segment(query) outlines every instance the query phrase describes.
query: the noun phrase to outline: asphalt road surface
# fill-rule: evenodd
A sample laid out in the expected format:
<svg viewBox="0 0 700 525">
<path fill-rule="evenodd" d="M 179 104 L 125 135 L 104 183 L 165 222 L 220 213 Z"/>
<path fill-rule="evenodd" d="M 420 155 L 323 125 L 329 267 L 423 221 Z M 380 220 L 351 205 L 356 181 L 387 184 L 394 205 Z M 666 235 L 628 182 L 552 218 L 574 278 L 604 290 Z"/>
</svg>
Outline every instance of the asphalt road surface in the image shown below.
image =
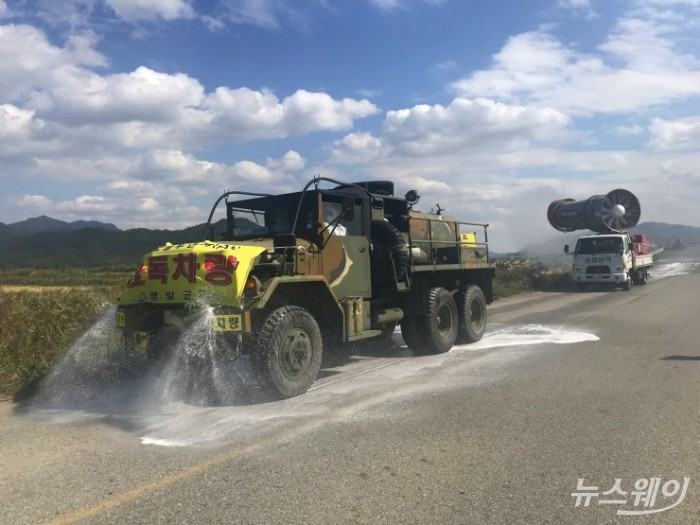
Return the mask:
<svg viewBox="0 0 700 525">
<path fill-rule="evenodd" d="M 168 399 L 168 377 L 133 380 L 76 381 L 70 367 L 90 353 L 78 347 L 33 402 L 0 403 L 0 524 L 76 523 L 143 524 L 493 524 L 633 523 L 700 524 L 700 307 L 700 265 L 687 251 L 660 264 L 647 285 L 625 290 L 578 293 L 536 293 L 494 303 L 490 311 L 490 330 L 481 342 L 438 356 L 414 357 L 402 344 L 400 332 L 382 344 L 358 347 L 352 355 L 337 354 L 326 360 L 320 378 L 306 395 L 280 402 L 260 401 L 242 363 L 234 381 L 222 373 L 222 398 L 218 406 L 198 406 Z"/>
</svg>

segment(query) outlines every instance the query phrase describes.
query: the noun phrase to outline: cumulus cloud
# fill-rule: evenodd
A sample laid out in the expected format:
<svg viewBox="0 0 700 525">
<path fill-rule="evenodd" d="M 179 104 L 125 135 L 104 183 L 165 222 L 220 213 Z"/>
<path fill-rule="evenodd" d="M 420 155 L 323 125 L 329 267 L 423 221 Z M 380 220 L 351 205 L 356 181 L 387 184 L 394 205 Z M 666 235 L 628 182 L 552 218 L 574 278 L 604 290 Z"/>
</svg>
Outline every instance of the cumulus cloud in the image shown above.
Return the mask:
<svg viewBox="0 0 700 525">
<path fill-rule="evenodd" d="M 201 106 L 213 117 L 209 133 L 220 136 L 224 134 L 228 139 L 236 142 L 262 138 L 279 138 L 302 135 L 317 130 L 331 130 L 336 131 L 351 128 L 355 119 L 364 118 L 375 114 L 378 110 L 376 106 L 367 100 L 344 99 L 336 100 L 327 94 L 300 90 L 280 101 L 270 90 L 254 91 L 247 88 L 231 89 L 222 87 L 215 90 Z"/>
<path fill-rule="evenodd" d="M 78 155 L 84 164 L 91 157 L 98 159 L 121 154 L 131 156 L 145 150 L 190 149 L 210 148 L 220 144 L 301 136 L 318 131 L 338 131 L 352 128 L 355 120 L 375 114 L 379 110 L 370 101 L 345 98 L 338 100 L 325 93 L 299 90 L 280 100 L 271 90 L 220 87 L 207 94 L 199 81 L 184 73 L 164 73 L 142 66 L 129 73 L 100 74 L 93 68 L 105 65 L 107 60 L 93 48 L 97 40 L 91 32 L 71 37 L 63 48 L 52 45 L 40 30 L 26 25 L 0 25 L 0 102 L 0 119 L 5 125 L 2 131 L 4 141 L 0 150 L 17 157 L 30 152 L 32 162 L 52 164 Z M 66 170 L 58 169 L 48 176 L 62 176 Z"/>
<path fill-rule="evenodd" d="M 113 170 L 93 192 L 73 199 L 53 200 L 49 196 L 38 194 L 26 194 L 12 200 L 2 199 L 7 208 L 22 210 L 23 217 L 47 214 L 69 221 L 88 218 L 117 224 L 122 228 L 144 227 L 170 229 L 182 228 L 203 222 L 216 195 L 230 189 L 276 193 L 298 189 L 300 184 L 296 179 L 307 162 L 297 152 L 289 151 L 278 158 L 268 158 L 264 165 L 249 161 L 241 161 L 231 165 L 200 160 L 190 154 L 176 150 L 159 150 L 152 152 L 145 152 L 131 159 L 122 159 L 122 171 L 117 170 L 115 165 L 107 168 Z M 94 169 L 97 164 L 85 161 L 72 165 L 55 164 L 43 166 L 42 170 L 60 170 L 63 180 L 69 180 L 68 171 L 83 173 Z M 219 210 L 220 217 L 224 210 Z"/>
<path fill-rule="evenodd" d="M 513 36 L 493 58 L 493 64 L 490 69 L 478 71 L 452 85 L 455 92 L 468 97 L 489 97 L 505 101 L 515 101 L 552 107 L 573 114 L 617 113 L 634 111 L 650 106 L 669 103 L 700 94 L 700 65 L 695 57 L 680 52 L 671 36 L 678 28 L 652 17 L 621 19 L 612 35 L 599 46 L 600 54 L 594 55 L 566 45 L 545 29 Z"/>
<path fill-rule="evenodd" d="M 464 98 L 455 98 L 448 106 L 436 105 L 418 105 L 411 108 L 387 112 L 380 137 L 375 137 L 367 133 L 353 133 L 336 142 L 331 156 L 335 161 L 349 163 L 374 161 L 391 156 L 401 156 L 414 162 L 416 158 L 433 159 L 437 156 L 452 157 L 478 152 L 482 154 L 495 148 L 501 152 L 529 147 L 534 143 L 544 140 L 560 140 L 566 136 L 570 118 L 555 109 L 503 104 L 486 99 L 471 100 Z"/>
<path fill-rule="evenodd" d="M 657 118 L 653 119 L 650 127 L 651 137 L 649 145 L 656 150 L 671 151 L 684 151 L 691 150 L 700 151 L 700 117 L 690 117 L 676 120 L 668 120 Z"/>
</svg>

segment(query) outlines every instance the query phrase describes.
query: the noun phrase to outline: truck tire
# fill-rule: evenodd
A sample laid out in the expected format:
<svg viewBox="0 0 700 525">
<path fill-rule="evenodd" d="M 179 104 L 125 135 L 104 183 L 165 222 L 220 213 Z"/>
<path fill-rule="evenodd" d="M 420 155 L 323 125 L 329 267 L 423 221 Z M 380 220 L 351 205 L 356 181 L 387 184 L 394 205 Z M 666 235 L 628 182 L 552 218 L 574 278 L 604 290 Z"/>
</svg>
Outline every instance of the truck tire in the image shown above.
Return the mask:
<svg viewBox="0 0 700 525">
<path fill-rule="evenodd" d="M 458 312 L 458 332 L 456 342 L 458 344 L 466 344 L 478 341 L 482 338 L 485 331 L 487 318 L 486 302 L 484 294 L 480 287 L 476 285 L 468 285 L 465 290 L 460 290 L 455 298 Z"/>
<path fill-rule="evenodd" d="M 146 356 L 149 361 L 157 361 L 171 355 L 175 348 L 182 333 L 175 326 L 169 325 L 162 325 L 148 332 L 146 347 Z"/>
<path fill-rule="evenodd" d="M 258 335 L 251 357 L 261 387 L 274 397 L 280 399 L 290 398 L 305 393 L 314 382 L 320 370 L 322 358 L 322 340 L 320 330 L 315 320 L 306 309 L 296 306 L 285 306 L 272 311 L 265 321 Z"/>
<path fill-rule="evenodd" d="M 420 316 L 405 316 L 401 322 L 401 333 L 407 347 L 415 353 L 421 353 L 421 349 L 425 347 L 425 341 L 424 334 L 420 332 L 419 323 Z"/>
<path fill-rule="evenodd" d="M 416 349 L 412 348 L 416 353 L 427 354 L 440 354 L 449 351 L 457 339 L 459 319 L 456 303 L 451 293 L 443 287 L 434 287 L 429 290 L 427 296 L 427 315 L 418 316 L 417 329 L 421 332 L 422 346 Z"/>
<path fill-rule="evenodd" d="M 377 252 L 375 257 L 373 270 L 380 272 L 385 271 L 387 267 L 383 261 L 391 254 L 397 281 L 401 281 L 405 274 L 408 266 L 409 258 L 409 249 L 401 234 L 398 229 L 388 222 L 383 220 L 373 220 L 371 223 L 371 238 Z"/>
<path fill-rule="evenodd" d="M 635 284 L 640 285 L 646 285 L 648 280 L 648 272 L 646 267 L 637 270 L 637 282 L 635 282 Z"/>
<path fill-rule="evenodd" d="M 622 285 L 623 290 L 628 291 L 630 290 L 632 285 L 632 281 L 631 274 L 629 273 L 627 274 L 627 278 L 626 280 Z"/>
</svg>

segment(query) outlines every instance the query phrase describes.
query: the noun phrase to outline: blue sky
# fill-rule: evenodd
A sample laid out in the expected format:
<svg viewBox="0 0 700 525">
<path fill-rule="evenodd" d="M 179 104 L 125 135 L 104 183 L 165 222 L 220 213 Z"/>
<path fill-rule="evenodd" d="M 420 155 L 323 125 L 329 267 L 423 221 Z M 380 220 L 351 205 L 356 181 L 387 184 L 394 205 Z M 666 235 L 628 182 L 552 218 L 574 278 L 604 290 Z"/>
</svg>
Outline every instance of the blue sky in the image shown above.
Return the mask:
<svg viewBox="0 0 700 525">
<path fill-rule="evenodd" d="M 493 248 L 507 251 L 557 234 L 545 220 L 550 200 L 569 197 L 583 199 L 621 186 L 639 195 L 643 219 L 700 226 L 700 9 L 700 0 L 494 0 L 487 2 L 447 0 L 0 0 L 0 222 L 11 223 L 44 214 L 64 220 L 94 219 L 114 223 L 123 229 L 138 227 L 175 229 L 204 221 L 215 198 L 226 189 L 273 192 L 299 190 L 314 174 L 350 180 L 393 179 L 399 193 L 418 188 L 424 211 L 438 204 L 461 219 L 489 223 Z"/>
</svg>

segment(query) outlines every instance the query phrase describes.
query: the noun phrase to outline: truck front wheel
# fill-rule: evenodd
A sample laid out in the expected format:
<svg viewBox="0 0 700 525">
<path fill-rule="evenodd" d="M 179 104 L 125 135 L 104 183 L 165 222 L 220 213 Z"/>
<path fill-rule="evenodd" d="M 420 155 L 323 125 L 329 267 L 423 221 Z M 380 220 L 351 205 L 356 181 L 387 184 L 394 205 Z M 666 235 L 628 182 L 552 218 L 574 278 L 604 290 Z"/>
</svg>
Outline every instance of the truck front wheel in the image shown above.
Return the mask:
<svg viewBox="0 0 700 525">
<path fill-rule="evenodd" d="M 627 273 L 626 280 L 622 285 L 623 290 L 628 291 L 631 289 L 632 283 L 632 279 L 630 273 Z"/>
<path fill-rule="evenodd" d="M 458 333 L 456 341 L 459 344 L 466 344 L 475 342 L 480 340 L 485 332 L 487 316 L 486 303 L 485 297 L 480 287 L 476 285 L 470 285 L 465 289 L 460 291 L 456 296 L 456 301 L 458 313 Z"/>
<path fill-rule="evenodd" d="M 255 347 L 251 356 L 261 386 L 276 398 L 290 398 L 306 392 L 317 377 L 322 362 L 322 342 L 320 330 L 315 320 L 306 309 L 296 306 L 286 306 L 274 310 L 267 318 L 257 338 Z"/>
</svg>

